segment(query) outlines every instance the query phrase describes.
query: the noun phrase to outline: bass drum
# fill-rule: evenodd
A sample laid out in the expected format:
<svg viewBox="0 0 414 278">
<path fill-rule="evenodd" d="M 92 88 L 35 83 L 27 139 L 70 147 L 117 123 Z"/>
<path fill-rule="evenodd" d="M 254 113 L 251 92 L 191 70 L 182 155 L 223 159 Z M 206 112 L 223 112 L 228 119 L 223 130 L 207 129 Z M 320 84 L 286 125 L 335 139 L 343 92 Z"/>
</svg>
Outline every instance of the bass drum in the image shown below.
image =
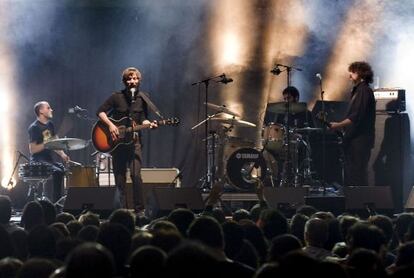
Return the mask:
<svg viewBox="0 0 414 278">
<path fill-rule="evenodd" d="M 70 187 L 93 187 L 98 186 L 98 184 L 96 174 L 96 170 L 94 166 L 72 166 L 70 169 L 70 174 L 68 177 L 67 182 L 67 186 Z"/>
<path fill-rule="evenodd" d="M 250 148 L 242 148 L 235 151 L 231 154 L 227 160 L 226 167 L 226 175 L 228 180 L 233 186 L 242 191 L 255 191 L 255 186 L 256 180 L 260 179 L 263 183 L 268 172 L 266 162 L 261 152 L 257 151 L 256 149 Z"/>
</svg>

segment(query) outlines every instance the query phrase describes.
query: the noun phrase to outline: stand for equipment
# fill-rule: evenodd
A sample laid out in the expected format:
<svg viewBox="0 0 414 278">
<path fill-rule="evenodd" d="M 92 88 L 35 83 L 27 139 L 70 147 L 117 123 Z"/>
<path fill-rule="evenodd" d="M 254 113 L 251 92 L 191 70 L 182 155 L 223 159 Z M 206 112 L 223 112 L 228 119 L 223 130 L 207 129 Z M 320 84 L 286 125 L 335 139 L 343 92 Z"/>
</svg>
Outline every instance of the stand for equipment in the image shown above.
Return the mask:
<svg viewBox="0 0 414 278">
<path fill-rule="evenodd" d="M 191 86 L 205 84 L 205 118 L 200 122 L 190 129 L 193 130 L 205 123 L 205 127 L 204 131 L 205 135 L 205 146 L 206 166 L 207 170 L 205 176 L 199 180 L 202 181 L 201 190 L 205 192 L 209 191 L 212 187 L 215 180 L 215 173 L 216 169 L 215 160 L 216 134 L 215 132 L 209 129 L 209 120 L 217 115 L 221 113 L 221 112 L 212 115 L 208 115 L 208 90 L 210 81 L 221 78 L 222 80 L 225 76 L 224 72 L 223 74 L 210 77 L 203 80 L 198 81 L 191 84 Z"/>
</svg>

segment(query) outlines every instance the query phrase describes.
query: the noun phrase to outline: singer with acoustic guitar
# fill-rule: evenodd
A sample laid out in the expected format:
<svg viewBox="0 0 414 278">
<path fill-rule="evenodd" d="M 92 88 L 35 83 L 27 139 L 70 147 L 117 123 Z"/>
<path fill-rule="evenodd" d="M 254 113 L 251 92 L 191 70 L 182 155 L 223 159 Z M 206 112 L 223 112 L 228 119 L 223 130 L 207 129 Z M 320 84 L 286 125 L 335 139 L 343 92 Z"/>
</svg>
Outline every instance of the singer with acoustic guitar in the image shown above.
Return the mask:
<svg viewBox="0 0 414 278">
<path fill-rule="evenodd" d="M 125 87 L 122 91 L 114 92 L 98 109 L 97 114 L 101 122 L 108 126 L 111 138 L 115 143 L 121 135 L 117 124 L 122 118 L 123 126 L 133 127 L 137 125 L 141 125 L 151 129 L 159 127 L 157 123 L 148 121 L 148 105 L 139 92 L 139 89 L 142 76 L 139 70 L 130 66 L 124 70 L 122 74 L 122 80 Z M 120 144 L 111 152 L 115 182 L 120 198 L 120 203 L 122 207 L 127 208 L 127 204 L 125 196 L 126 178 L 127 169 L 129 168 L 133 185 L 133 196 L 134 208 L 137 212 L 143 209 L 142 196 L 142 183 L 141 172 L 142 156 L 140 134 L 136 132 L 132 132 L 133 142 L 129 144 Z"/>
</svg>

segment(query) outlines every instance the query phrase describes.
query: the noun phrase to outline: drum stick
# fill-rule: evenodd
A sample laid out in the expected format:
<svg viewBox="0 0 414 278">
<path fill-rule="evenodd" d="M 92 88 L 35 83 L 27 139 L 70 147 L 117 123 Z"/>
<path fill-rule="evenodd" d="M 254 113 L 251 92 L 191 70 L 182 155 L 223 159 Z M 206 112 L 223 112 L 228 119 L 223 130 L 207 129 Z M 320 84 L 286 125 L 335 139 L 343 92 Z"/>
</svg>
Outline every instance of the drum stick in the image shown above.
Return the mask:
<svg viewBox="0 0 414 278">
<path fill-rule="evenodd" d="M 82 166 L 82 164 L 81 163 L 70 160 L 68 162 L 73 164 L 77 166 Z"/>
</svg>

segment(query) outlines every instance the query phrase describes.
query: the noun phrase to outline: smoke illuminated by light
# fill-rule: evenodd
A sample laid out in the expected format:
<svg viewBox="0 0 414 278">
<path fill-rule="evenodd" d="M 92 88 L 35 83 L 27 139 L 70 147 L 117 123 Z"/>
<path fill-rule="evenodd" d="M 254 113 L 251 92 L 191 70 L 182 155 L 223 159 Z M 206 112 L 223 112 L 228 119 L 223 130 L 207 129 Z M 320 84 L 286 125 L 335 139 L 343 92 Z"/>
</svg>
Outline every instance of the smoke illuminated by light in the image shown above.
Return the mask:
<svg viewBox="0 0 414 278">
<path fill-rule="evenodd" d="M 378 0 L 367 1 L 361 0 L 357 0 L 349 10 L 346 17 L 333 49 L 331 57 L 325 70 L 324 88 L 325 92 L 329 92 L 326 96 L 325 100 L 336 100 L 343 99 L 343 94 L 346 88 L 349 83 L 347 69 L 348 65 L 354 61 L 363 60 L 368 60 L 376 41 L 376 37 L 379 33 L 382 27 L 381 18 L 384 7 L 384 1 Z M 318 91 L 313 94 L 317 97 Z"/>
<path fill-rule="evenodd" d="M 221 62 L 225 65 L 229 65 L 236 64 L 238 60 L 239 58 L 240 60 L 240 42 L 237 37 L 236 34 L 232 33 L 228 33 L 223 36 L 223 46 L 224 48 L 222 52 Z"/>
<path fill-rule="evenodd" d="M 224 72 L 227 74 L 236 74 L 244 68 L 248 66 L 250 47 L 253 34 L 251 24 L 249 20 L 252 18 L 249 1 L 238 1 L 236 5 L 234 0 L 225 0 L 221 1 L 215 1 L 212 5 L 212 14 L 209 29 L 211 41 L 210 46 L 210 50 L 213 58 L 212 65 L 212 69 L 217 73 Z M 232 110 L 236 111 L 243 115 L 243 106 L 237 96 L 240 94 L 240 82 L 234 82 L 223 88 L 226 92 L 220 100 Z"/>
<path fill-rule="evenodd" d="M 246 66 L 249 49 L 249 36 L 251 36 L 251 32 L 249 32 L 250 24 L 246 19 L 250 18 L 248 6 L 248 2 L 241 1 L 236 3 L 232 0 L 224 0 L 222 1 L 215 1 L 216 3 L 212 5 L 212 13 L 210 27 L 211 48 L 213 59 L 213 68 L 219 70 L 232 65 Z"/>
<path fill-rule="evenodd" d="M 291 1 L 283 1 L 279 0 L 273 2 L 270 8 L 272 15 L 267 26 L 267 33 L 268 40 L 267 44 L 263 46 L 267 57 L 266 68 L 271 69 L 275 63 L 285 64 L 291 66 L 295 58 L 303 55 L 306 39 L 308 34 L 307 21 L 309 17 L 304 8 L 302 1 L 295 0 Z M 267 91 L 268 99 L 268 103 L 281 101 L 283 89 L 287 86 L 284 72 L 277 78 L 269 74 L 264 90 Z"/>
<path fill-rule="evenodd" d="M 2 119 L 2 133 L 0 137 L 0 155 L 1 159 L 0 166 L 0 175 L 2 181 L 1 185 L 4 186 L 3 181 L 7 180 L 5 186 L 8 187 L 8 181 L 12 172 L 13 166 L 13 151 L 15 148 L 14 131 L 13 126 L 14 121 L 12 113 L 14 105 L 14 101 L 12 97 L 15 90 L 14 85 L 14 60 L 13 53 L 10 47 L 4 37 L 0 36 L 0 115 L 0 119 Z M 0 30 L 7 30 L 7 19 L 8 17 L 6 4 L 0 4 Z"/>
</svg>

